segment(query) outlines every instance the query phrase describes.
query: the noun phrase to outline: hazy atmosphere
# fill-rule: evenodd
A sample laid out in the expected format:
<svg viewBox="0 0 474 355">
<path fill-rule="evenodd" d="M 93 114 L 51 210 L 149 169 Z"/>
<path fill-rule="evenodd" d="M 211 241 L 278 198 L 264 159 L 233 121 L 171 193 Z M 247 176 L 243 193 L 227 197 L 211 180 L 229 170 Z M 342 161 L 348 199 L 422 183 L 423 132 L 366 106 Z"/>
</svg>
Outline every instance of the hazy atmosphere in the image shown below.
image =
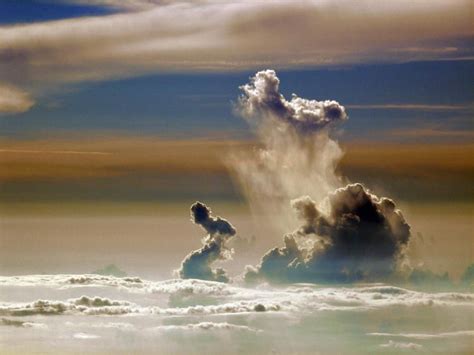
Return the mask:
<svg viewBox="0 0 474 355">
<path fill-rule="evenodd" d="M 310 1 L 6 0 L 0 2 L 0 352 L 8 354 L 50 353 L 279 354 L 437 353 L 468 354 L 474 350 L 474 221 L 474 125 L 474 43 L 472 2 L 459 0 L 411 1 Z"/>
</svg>

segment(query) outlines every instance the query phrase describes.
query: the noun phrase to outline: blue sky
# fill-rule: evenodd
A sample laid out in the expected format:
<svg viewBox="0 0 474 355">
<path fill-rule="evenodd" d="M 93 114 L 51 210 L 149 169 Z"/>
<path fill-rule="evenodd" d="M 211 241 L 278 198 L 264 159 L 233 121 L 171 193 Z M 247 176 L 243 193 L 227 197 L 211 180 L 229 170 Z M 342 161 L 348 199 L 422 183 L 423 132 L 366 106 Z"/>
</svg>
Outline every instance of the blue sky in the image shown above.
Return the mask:
<svg viewBox="0 0 474 355">
<path fill-rule="evenodd" d="M 65 2 L 48 0 L 2 0 L 0 3 L 0 25 L 37 22 L 87 16 L 96 16 L 110 14 L 118 11 L 112 8 L 101 6 L 69 3 Z"/>
<path fill-rule="evenodd" d="M 42 99 L 31 110 L 0 119 L 0 125 L 3 137 L 59 136 L 68 132 L 76 134 L 81 132 L 108 131 L 138 135 L 153 135 L 189 138 L 220 135 L 224 137 L 243 138 L 250 136 L 246 123 L 232 113 L 232 106 L 239 94 L 238 87 L 246 82 L 253 71 L 225 73 L 200 73 L 156 74 L 126 79 L 76 84 L 64 90 L 56 90 Z M 435 61 L 398 64 L 380 64 L 349 66 L 342 68 L 294 70 L 279 71 L 282 92 L 289 97 L 293 92 L 302 97 L 318 99 L 335 99 L 347 106 L 350 118 L 344 126 L 343 138 L 354 140 L 375 140 L 388 139 L 387 134 L 394 130 L 401 131 L 426 128 L 444 131 L 442 136 L 416 137 L 425 141 L 457 139 L 446 133 L 462 130 L 472 130 L 472 119 L 474 96 L 471 86 L 474 79 L 474 61 Z M 401 133 L 389 138 L 393 140 L 414 139 Z"/>
</svg>

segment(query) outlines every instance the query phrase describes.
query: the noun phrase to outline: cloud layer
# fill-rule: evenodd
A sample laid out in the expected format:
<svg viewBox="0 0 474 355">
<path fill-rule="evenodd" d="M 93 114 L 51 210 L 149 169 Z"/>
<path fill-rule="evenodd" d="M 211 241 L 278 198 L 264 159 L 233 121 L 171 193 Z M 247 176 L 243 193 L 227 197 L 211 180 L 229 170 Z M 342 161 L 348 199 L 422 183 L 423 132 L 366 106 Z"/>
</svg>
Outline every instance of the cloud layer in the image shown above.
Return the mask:
<svg viewBox="0 0 474 355">
<path fill-rule="evenodd" d="M 51 350 L 50 342 L 54 340 L 56 352 L 86 351 L 90 352 L 165 353 L 194 353 L 197 346 L 209 353 L 237 353 L 259 354 L 277 351 L 288 353 L 312 353 L 316 351 L 335 353 L 381 351 L 380 344 L 393 343 L 394 350 L 399 350 L 395 344 L 415 343 L 422 345 L 427 352 L 468 353 L 473 335 L 470 316 L 474 309 L 474 294 L 458 292 L 422 292 L 382 284 L 323 287 L 319 285 L 295 284 L 288 287 L 265 285 L 253 288 L 202 280 L 178 279 L 162 281 L 95 275 L 57 275 L 0 276 L 0 282 L 0 331 L 2 335 L 2 350 L 9 352 L 29 352 L 33 343 L 37 350 L 47 353 Z M 183 298 L 182 303 L 177 305 L 176 298 Z"/>
<path fill-rule="evenodd" d="M 336 3 L 327 1 L 302 1 L 254 2 L 242 0 L 229 2 L 217 1 L 153 1 L 123 2 L 103 0 L 91 3 L 119 8 L 122 12 L 104 16 L 68 19 L 30 24 L 19 24 L 0 27 L 0 76 L 3 81 L 36 90 L 52 84 L 128 76 L 164 71 L 201 70 L 205 71 L 250 69 L 265 66 L 290 67 L 338 65 L 348 63 L 456 58 L 473 56 L 468 40 L 473 34 L 470 18 L 470 2 L 466 0 L 397 1 L 383 2 L 372 0 L 357 1 L 345 0 Z"/>
</svg>

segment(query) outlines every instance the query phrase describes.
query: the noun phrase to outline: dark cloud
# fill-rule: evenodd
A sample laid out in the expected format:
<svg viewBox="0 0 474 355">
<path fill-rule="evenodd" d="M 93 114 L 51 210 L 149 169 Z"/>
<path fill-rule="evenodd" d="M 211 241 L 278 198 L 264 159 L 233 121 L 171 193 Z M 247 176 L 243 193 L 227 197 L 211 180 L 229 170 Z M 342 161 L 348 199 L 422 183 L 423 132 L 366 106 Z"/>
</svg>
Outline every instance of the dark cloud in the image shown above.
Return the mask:
<svg viewBox="0 0 474 355">
<path fill-rule="evenodd" d="M 250 118 L 270 118 L 285 122 L 302 132 L 309 132 L 318 131 L 330 125 L 346 120 L 348 117 L 343 106 L 337 102 L 332 100 L 318 101 L 301 98 L 294 94 L 289 102 L 279 91 L 280 81 L 274 70 L 268 70 L 256 72 L 249 83 L 240 87 L 243 93 L 239 100 L 238 108 L 240 113 L 245 117 Z"/>
<path fill-rule="evenodd" d="M 190 253 L 183 261 L 180 269 L 178 272 L 180 277 L 184 279 L 189 278 L 226 282 L 229 280 L 224 269 L 220 268 L 212 269 L 212 264 L 219 260 L 225 260 L 228 256 L 230 251 L 226 245 L 227 241 L 232 237 L 236 235 L 236 230 L 228 221 L 219 217 L 213 217 L 210 209 L 204 204 L 200 202 L 196 202 L 191 207 L 191 220 L 196 224 L 201 226 L 208 234 L 204 240 L 204 244 L 201 248 Z"/>
<path fill-rule="evenodd" d="M 217 234 L 223 235 L 234 236 L 236 232 L 235 228 L 227 221 L 219 217 L 211 217 L 211 210 L 204 204 L 200 202 L 195 202 L 191 207 L 191 215 L 193 223 L 200 225 L 210 236 Z"/>
<path fill-rule="evenodd" d="M 350 282 L 360 280 L 378 280 L 389 277 L 395 271 L 398 264 L 404 257 L 404 251 L 410 237 L 410 228 L 392 200 L 384 197 L 380 198 L 372 194 L 360 184 L 352 184 L 338 189 L 329 195 L 327 199 L 328 213 L 323 213 L 311 198 L 305 196 L 291 202 L 303 224 L 298 230 L 285 236 L 284 247 L 272 249 L 264 255 L 258 268 L 248 268 L 245 277 L 248 282 L 261 278 L 276 282 Z"/>
</svg>

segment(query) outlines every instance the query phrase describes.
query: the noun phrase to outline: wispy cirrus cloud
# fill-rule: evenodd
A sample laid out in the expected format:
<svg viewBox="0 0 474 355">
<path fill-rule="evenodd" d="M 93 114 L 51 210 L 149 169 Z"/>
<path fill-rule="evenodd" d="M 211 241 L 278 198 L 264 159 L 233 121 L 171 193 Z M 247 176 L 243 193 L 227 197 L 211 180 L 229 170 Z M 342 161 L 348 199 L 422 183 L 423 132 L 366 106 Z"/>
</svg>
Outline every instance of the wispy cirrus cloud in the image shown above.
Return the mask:
<svg viewBox="0 0 474 355">
<path fill-rule="evenodd" d="M 166 70 L 212 71 L 249 69 L 265 66 L 288 67 L 336 65 L 376 61 L 404 61 L 414 59 L 437 59 L 448 54 L 455 58 L 472 52 L 472 48 L 449 45 L 452 38 L 469 38 L 473 33 L 469 14 L 470 2 L 465 0 L 443 1 L 399 1 L 383 2 L 370 0 L 360 1 L 345 0 L 336 3 L 327 1 L 296 1 L 284 0 L 275 2 L 229 1 L 154 1 L 122 2 L 102 0 L 91 3 L 124 8 L 124 12 L 104 16 L 79 18 L 31 24 L 0 27 L 0 74 L 4 81 L 29 85 L 39 82 L 70 82 L 127 76 Z M 433 51 L 432 40 L 441 48 L 455 48 L 456 50 Z M 392 50 L 396 48 L 416 48 L 415 54 L 413 50 Z"/>
</svg>

